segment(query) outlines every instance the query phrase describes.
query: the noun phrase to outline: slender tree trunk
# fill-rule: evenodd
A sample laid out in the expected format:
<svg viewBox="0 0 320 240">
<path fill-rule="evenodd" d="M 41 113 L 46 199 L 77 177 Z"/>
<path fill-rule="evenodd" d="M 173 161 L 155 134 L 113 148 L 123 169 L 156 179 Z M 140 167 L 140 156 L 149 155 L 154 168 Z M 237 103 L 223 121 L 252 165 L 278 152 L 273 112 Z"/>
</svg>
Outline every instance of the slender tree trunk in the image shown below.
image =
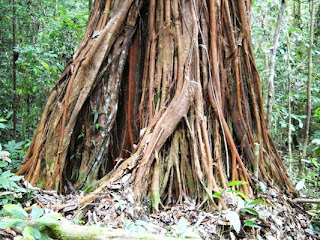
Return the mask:
<svg viewBox="0 0 320 240">
<path fill-rule="evenodd" d="M 13 89 L 13 102 L 12 106 L 13 110 L 13 128 L 14 138 L 16 141 L 17 133 L 17 112 L 18 104 L 17 93 L 16 88 L 17 90 L 16 68 L 16 61 L 18 57 L 18 53 L 16 49 L 16 8 L 15 4 L 16 4 L 15 0 L 12 0 L 12 69 Z"/>
<path fill-rule="evenodd" d="M 55 0 L 55 6 L 54 13 L 54 17 L 57 17 L 58 16 L 59 4 L 59 0 Z"/>
<path fill-rule="evenodd" d="M 92 7 L 92 0 L 88 0 L 88 5 L 89 13 Z"/>
<path fill-rule="evenodd" d="M 288 76 L 288 120 L 288 154 L 289 170 L 290 176 L 292 173 L 292 126 L 292 109 L 291 104 L 292 106 L 291 85 L 291 65 L 290 61 L 291 55 L 291 50 L 290 37 L 288 33 L 287 34 L 287 43 L 288 49 L 287 56 Z"/>
<path fill-rule="evenodd" d="M 293 11 L 294 17 L 294 24 L 297 28 L 301 29 L 301 0 L 294 0 L 293 9 L 294 7 Z"/>
<path fill-rule="evenodd" d="M 279 41 L 280 31 L 281 28 L 283 15 L 286 7 L 286 0 L 282 0 L 281 3 L 279 10 L 274 36 L 270 63 L 269 76 L 268 83 L 269 83 L 268 87 L 268 91 L 267 112 L 267 122 L 269 131 L 271 130 L 272 116 L 272 114 L 273 110 L 272 110 L 275 92 L 274 82 L 276 55 Z"/>
<path fill-rule="evenodd" d="M 319 35 L 320 37 L 320 6 L 318 3 L 317 8 L 315 15 L 315 34 L 314 32 L 315 40 L 315 45 L 318 45 L 320 40 Z"/>
<path fill-rule="evenodd" d="M 311 9 L 310 30 L 310 37 L 309 41 L 308 58 L 308 79 L 306 84 L 307 96 L 306 116 L 307 116 L 305 124 L 304 142 L 302 152 L 302 157 L 299 166 L 299 177 L 300 175 L 301 177 L 304 172 L 304 161 L 306 157 L 307 153 L 307 149 L 309 141 L 310 122 L 311 118 L 311 112 L 312 108 L 311 99 L 311 93 L 312 71 L 312 65 L 313 67 L 312 58 L 312 51 L 314 39 L 314 34 L 315 12 L 315 0 L 311 0 Z"/>
<path fill-rule="evenodd" d="M 211 209 L 225 207 L 225 199 L 213 200 L 212 194 L 227 186 L 228 181 L 243 180 L 250 184 L 237 187 L 248 195 L 253 195 L 251 175 L 255 162 L 258 162 L 259 180 L 294 193 L 293 187 L 287 175 L 285 166 L 267 131 L 263 109 L 263 103 L 259 77 L 253 54 L 249 17 L 250 1 L 180 0 L 151 1 L 137 0 L 95 0 L 85 35 L 76 53 L 52 91 L 19 174 L 24 174 L 27 180 L 48 189 L 67 190 L 64 182 L 69 181 L 76 188 L 84 188 L 99 179 L 96 190 L 80 201 L 85 204 L 107 188 L 132 187 L 138 202 L 150 197 L 153 209 L 157 211 L 160 206 L 178 203 L 191 197 Z M 260 146 L 254 154 L 256 144 Z"/>
<path fill-rule="evenodd" d="M 264 51 L 264 69 L 269 70 L 270 69 L 269 64 L 269 56 L 268 51 Z"/>
</svg>

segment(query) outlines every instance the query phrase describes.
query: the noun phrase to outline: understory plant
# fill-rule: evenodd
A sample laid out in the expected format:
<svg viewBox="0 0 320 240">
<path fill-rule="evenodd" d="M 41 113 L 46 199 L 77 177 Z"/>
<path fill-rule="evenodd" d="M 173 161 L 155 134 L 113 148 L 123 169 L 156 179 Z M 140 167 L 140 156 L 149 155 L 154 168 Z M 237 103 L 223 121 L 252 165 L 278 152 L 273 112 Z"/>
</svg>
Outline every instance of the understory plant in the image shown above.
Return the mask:
<svg viewBox="0 0 320 240">
<path fill-rule="evenodd" d="M 53 212 L 49 213 L 45 213 L 44 209 L 37 207 L 33 207 L 31 213 L 29 214 L 18 204 L 7 204 L 2 207 L 5 211 L 6 217 L 0 219 L 0 229 L 4 229 L 4 230 L 9 228 L 14 227 L 17 232 L 22 235 L 15 237 L 15 240 L 50 240 L 51 238 L 45 233 L 46 227 L 53 225 L 58 224 L 61 217 L 60 214 Z"/>
</svg>

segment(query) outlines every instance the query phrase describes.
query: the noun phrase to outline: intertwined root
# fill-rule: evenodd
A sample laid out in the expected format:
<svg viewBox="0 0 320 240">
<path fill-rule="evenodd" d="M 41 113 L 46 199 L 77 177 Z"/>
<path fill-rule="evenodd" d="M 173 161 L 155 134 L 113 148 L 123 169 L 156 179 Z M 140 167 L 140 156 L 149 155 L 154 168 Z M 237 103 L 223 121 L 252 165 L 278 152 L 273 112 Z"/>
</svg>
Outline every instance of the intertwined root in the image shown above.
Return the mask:
<svg viewBox="0 0 320 240">
<path fill-rule="evenodd" d="M 62 190 L 66 179 L 79 189 L 102 177 L 104 181 L 97 189 L 82 200 L 83 205 L 106 187 L 119 183 L 123 186 L 132 185 L 139 200 L 151 197 L 154 210 L 158 210 L 159 206 L 180 202 L 190 197 L 215 208 L 224 207 L 223 200 L 213 201 L 212 194 L 226 188 L 228 181 L 242 180 L 251 183 L 251 173 L 256 165 L 255 175 L 261 180 L 293 192 L 293 188 L 288 178 L 282 161 L 266 130 L 259 77 L 253 56 L 248 13 L 250 9 L 249 1 L 180 0 L 150 1 L 135 0 L 127 1 L 97 0 L 91 13 L 86 33 L 72 63 L 68 66 L 52 92 L 47 104 L 22 168 L 17 173 L 24 174 L 31 183 L 38 183 L 48 189 L 54 188 Z M 253 194 L 250 185 L 241 185 L 241 190 L 248 195 Z M 126 159 L 114 169 L 115 160 Z"/>
</svg>

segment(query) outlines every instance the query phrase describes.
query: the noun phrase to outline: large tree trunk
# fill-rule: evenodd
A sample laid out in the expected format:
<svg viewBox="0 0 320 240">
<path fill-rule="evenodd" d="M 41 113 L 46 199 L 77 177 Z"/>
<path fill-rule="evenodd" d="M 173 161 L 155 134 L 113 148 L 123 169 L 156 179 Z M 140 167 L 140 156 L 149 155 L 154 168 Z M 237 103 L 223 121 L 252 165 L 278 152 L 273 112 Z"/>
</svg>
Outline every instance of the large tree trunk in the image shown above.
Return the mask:
<svg viewBox="0 0 320 240">
<path fill-rule="evenodd" d="M 78 50 L 53 89 L 22 167 L 17 174 L 24 174 L 27 180 L 44 188 L 62 190 L 71 183 L 77 189 L 82 188 L 103 177 L 104 182 L 97 191 L 118 182 L 123 186 L 131 186 L 140 200 L 147 196 L 151 197 L 154 209 L 158 209 L 160 203 L 168 204 L 178 202 L 192 196 L 199 202 L 209 200 L 210 205 L 215 206 L 211 193 L 226 187 L 228 181 L 243 180 L 253 183 L 251 175 L 255 161 L 254 150 L 255 143 L 259 144 L 258 158 L 259 180 L 289 191 L 294 191 L 283 163 L 266 129 L 259 75 L 255 64 L 250 33 L 250 1 L 241 0 L 237 1 L 167 0 L 162 1 L 124 0 L 96 0 L 91 12 L 87 30 Z M 252 194 L 250 185 L 242 185 L 242 190 L 247 194 Z"/>
</svg>

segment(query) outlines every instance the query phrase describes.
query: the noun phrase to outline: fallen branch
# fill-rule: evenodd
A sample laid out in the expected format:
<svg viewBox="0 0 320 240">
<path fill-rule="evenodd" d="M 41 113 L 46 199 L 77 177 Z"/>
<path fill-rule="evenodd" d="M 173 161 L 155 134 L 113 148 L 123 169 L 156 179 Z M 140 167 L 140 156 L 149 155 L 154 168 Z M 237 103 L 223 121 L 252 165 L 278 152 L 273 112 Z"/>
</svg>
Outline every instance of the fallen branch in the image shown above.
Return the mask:
<svg viewBox="0 0 320 240">
<path fill-rule="evenodd" d="M 320 199 L 309 199 L 299 198 L 295 198 L 297 199 L 293 199 L 292 202 L 297 203 L 320 203 Z"/>
<path fill-rule="evenodd" d="M 112 229 L 105 227 L 101 227 L 97 225 L 87 226 L 77 225 L 63 218 L 62 218 L 56 223 L 47 223 L 46 226 L 39 228 L 40 231 L 47 234 L 51 238 L 59 240 L 85 240 L 89 239 L 92 240 L 115 239 L 133 239 L 131 240 L 139 239 L 166 240 L 177 239 L 173 237 L 168 237 L 162 234 L 157 233 L 143 232 L 132 232 L 128 230 L 120 229 Z M 185 237 L 179 237 L 179 239 L 190 239 L 190 237 L 193 239 L 201 239 L 199 235 L 195 233 L 192 233 Z M 36 227 L 37 223 L 27 220 L 20 220 L 25 226 Z M 22 235 L 23 227 L 12 227 L 13 231 Z"/>
<path fill-rule="evenodd" d="M 97 226 L 84 226 L 76 225 L 67 221 L 63 221 L 59 224 L 48 226 L 48 232 L 50 237 L 54 237 L 56 239 L 73 239 L 77 240 L 84 239 L 90 239 L 94 240 L 107 239 L 111 238 L 112 239 L 158 239 L 165 240 L 176 239 L 172 237 L 167 237 L 163 235 L 158 235 L 160 234 L 155 235 L 148 233 L 138 233 L 127 231 L 120 229 L 110 229 Z"/>
</svg>

